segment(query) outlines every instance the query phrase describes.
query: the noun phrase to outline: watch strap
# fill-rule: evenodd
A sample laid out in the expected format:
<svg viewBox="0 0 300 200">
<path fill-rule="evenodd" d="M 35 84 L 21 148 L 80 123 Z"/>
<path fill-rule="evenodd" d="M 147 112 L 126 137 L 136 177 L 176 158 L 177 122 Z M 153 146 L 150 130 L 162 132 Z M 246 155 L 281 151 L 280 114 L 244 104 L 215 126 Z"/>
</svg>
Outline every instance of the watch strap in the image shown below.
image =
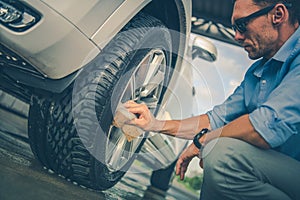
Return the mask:
<svg viewBox="0 0 300 200">
<path fill-rule="evenodd" d="M 206 128 L 202 129 L 199 133 L 197 133 L 193 139 L 193 142 L 195 146 L 199 149 L 203 148 L 202 147 L 202 145 L 199 141 L 199 140 L 202 136 L 208 132 L 210 131 Z"/>
</svg>

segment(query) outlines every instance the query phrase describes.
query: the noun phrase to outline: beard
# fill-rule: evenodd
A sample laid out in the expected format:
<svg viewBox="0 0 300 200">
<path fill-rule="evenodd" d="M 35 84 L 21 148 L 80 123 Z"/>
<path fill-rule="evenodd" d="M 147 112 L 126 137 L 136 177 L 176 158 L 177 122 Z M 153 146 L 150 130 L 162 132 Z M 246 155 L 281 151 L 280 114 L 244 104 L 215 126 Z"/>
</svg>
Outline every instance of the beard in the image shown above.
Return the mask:
<svg viewBox="0 0 300 200">
<path fill-rule="evenodd" d="M 262 58 L 269 59 L 274 56 L 276 52 L 276 48 L 273 46 L 275 48 L 269 48 L 266 46 L 261 46 L 259 47 L 251 45 L 246 45 L 245 44 L 244 49 L 248 54 L 248 57 L 252 60 L 254 60 Z"/>
<path fill-rule="evenodd" d="M 255 60 L 260 58 L 263 57 L 263 53 L 259 51 L 255 48 L 253 46 L 247 45 L 249 46 L 245 46 L 244 49 L 248 54 L 248 56 L 251 60 Z"/>
<path fill-rule="evenodd" d="M 245 41 L 244 40 L 243 46 L 245 50 L 248 54 L 248 56 L 251 60 L 255 60 L 261 58 L 269 59 L 274 56 L 278 49 L 279 49 L 277 45 L 276 44 L 277 42 L 275 38 L 270 34 L 264 33 L 266 34 L 260 34 L 262 35 L 257 34 Z"/>
</svg>

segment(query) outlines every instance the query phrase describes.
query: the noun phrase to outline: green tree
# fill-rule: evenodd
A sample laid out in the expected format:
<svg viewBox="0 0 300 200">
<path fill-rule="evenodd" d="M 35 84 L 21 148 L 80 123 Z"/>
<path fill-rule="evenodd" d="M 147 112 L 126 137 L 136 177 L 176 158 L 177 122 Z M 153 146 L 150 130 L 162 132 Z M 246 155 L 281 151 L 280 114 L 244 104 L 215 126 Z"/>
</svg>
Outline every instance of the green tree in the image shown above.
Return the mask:
<svg viewBox="0 0 300 200">
<path fill-rule="evenodd" d="M 202 183 L 202 177 L 200 176 L 195 176 L 191 178 L 188 180 L 188 182 L 189 184 L 192 189 L 196 190 L 200 190 Z"/>
</svg>

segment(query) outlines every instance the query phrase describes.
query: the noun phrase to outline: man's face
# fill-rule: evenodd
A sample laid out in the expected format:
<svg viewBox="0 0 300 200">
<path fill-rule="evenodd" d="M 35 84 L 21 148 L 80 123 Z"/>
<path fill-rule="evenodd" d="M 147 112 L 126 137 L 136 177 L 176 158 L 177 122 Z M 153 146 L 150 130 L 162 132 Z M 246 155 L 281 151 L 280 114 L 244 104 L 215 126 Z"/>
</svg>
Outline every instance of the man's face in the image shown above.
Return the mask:
<svg viewBox="0 0 300 200">
<path fill-rule="evenodd" d="M 272 23 L 271 15 L 273 7 L 271 7 L 264 9 L 266 7 L 260 7 L 252 2 L 252 0 L 236 0 L 232 16 L 232 24 L 237 28 L 235 38 L 244 48 L 248 53 L 249 59 L 257 59 L 262 57 L 267 58 L 271 58 L 275 53 L 277 49 L 276 46 L 276 40 L 278 36 L 277 31 L 273 28 Z M 263 9 L 263 13 L 258 16 L 251 17 L 244 20 L 243 18 Z M 238 22 L 245 22 L 244 24 Z"/>
</svg>

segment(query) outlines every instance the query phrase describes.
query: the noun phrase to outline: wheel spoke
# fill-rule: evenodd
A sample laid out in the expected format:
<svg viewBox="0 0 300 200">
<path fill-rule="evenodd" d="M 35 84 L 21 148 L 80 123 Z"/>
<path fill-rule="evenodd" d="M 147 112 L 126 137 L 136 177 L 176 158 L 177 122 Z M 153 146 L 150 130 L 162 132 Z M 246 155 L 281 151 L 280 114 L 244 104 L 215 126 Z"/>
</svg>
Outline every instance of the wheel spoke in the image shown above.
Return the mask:
<svg viewBox="0 0 300 200">
<path fill-rule="evenodd" d="M 129 82 L 131 93 L 131 99 L 135 99 L 136 97 L 136 88 L 137 90 L 136 81 L 136 76 L 132 76 L 130 80 L 130 84 Z"/>
<path fill-rule="evenodd" d="M 120 143 L 121 137 L 119 132 L 120 130 L 115 127 L 112 126 L 109 132 L 107 145 L 106 152 L 106 159 L 108 159 L 112 157 L 112 154 L 114 154 L 116 144 L 119 143 Z"/>
<path fill-rule="evenodd" d="M 109 152 L 107 152 L 106 156 L 107 160 L 107 164 L 113 169 L 117 169 L 120 166 L 121 162 L 119 162 L 122 157 L 122 156 L 124 149 L 125 148 L 123 148 L 127 141 L 125 137 L 122 135 L 119 136 L 116 141 L 109 141 L 109 144 L 107 144 L 109 147 Z"/>
<path fill-rule="evenodd" d="M 146 97 L 150 95 L 150 93 L 152 93 L 158 86 L 163 84 L 164 78 L 164 73 L 161 71 L 159 71 L 152 77 L 151 78 L 145 87 L 143 87 L 142 91 L 140 93 L 141 97 Z"/>
<path fill-rule="evenodd" d="M 162 50 L 158 49 L 152 49 L 141 61 L 136 67 L 136 70 L 133 71 L 128 80 L 127 84 L 121 97 L 119 103 L 122 103 L 130 99 L 135 100 L 139 100 L 147 104 L 147 105 L 153 112 L 157 106 L 164 80 L 166 71 L 165 64 L 166 60 L 165 55 Z M 143 139 L 142 137 L 135 138 L 132 142 L 128 142 L 125 136 L 119 128 L 112 127 L 109 132 L 108 136 L 108 140 L 106 148 L 106 162 L 110 170 L 114 171 L 119 170 L 126 165 L 126 164 L 134 155 L 136 151 Z"/>
<path fill-rule="evenodd" d="M 140 92 L 140 96 L 143 98 L 150 96 L 151 93 L 156 89 L 163 85 L 165 74 L 165 57 L 163 53 L 164 52 L 154 52 L 151 58 L 147 68 L 148 68 L 147 74 L 144 81 L 142 90 Z"/>
<path fill-rule="evenodd" d="M 161 52 L 159 53 L 154 53 L 151 60 L 150 61 L 147 67 L 148 67 L 148 71 L 144 81 L 143 84 L 143 86 L 150 84 L 148 83 L 153 83 L 153 77 L 159 72 L 161 72 L 163 74 L 165 73 L 163 68 L 165 63 L 165 58 L 163 53 Z"/>
</svg>

